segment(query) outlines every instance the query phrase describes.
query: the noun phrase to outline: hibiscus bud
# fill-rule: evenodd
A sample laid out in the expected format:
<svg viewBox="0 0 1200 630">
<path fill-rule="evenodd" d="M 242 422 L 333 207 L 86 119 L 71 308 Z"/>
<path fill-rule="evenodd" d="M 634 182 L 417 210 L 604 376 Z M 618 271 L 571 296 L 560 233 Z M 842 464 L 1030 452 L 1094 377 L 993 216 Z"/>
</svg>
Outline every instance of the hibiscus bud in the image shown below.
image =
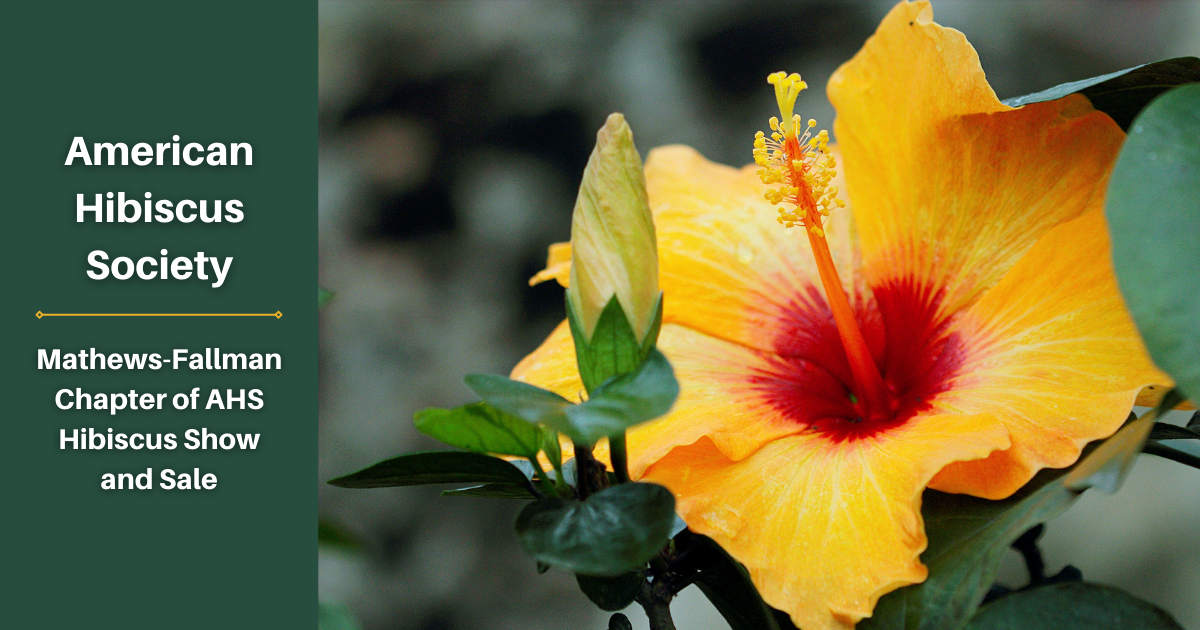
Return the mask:
<svg viewBox="0 0 1200 630">
<path fill-rule="evenodd" d="M 613 113 L 597 134 L 597 143 L 586 166 L 573 214 L 571 239 L 572 261 L 567 299 L 585 336 L 584 344 L 591 342 L 602 312 L 615 295 L 639 344 L 643 343 L 656 320 L 659 298 L 657 250 L 654 223 L 649 209 L 642 163 L 635 147 L 631 130 L 622 115 Z"/>
</svg>

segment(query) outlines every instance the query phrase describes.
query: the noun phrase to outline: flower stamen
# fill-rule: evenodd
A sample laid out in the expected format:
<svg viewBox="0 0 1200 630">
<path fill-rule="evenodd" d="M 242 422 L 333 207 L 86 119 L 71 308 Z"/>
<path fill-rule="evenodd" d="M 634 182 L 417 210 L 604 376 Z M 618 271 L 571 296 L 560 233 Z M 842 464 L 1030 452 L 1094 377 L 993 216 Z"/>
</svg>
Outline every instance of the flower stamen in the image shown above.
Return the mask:
<svg viewBox="0 0 1200 630">
<path fill-rule="evenodd" d="M 770 119 L 770 137 L 760 130 L 755 136 L 753 154 L 762 183 L 773 187 L 763 196 L 778 207 L 778 221 L 787 228 L 799 225 L 805 227 L 830 307 L 854 377 L 855 387 L 851 393 L 864 419 L 879 420 L 889 418 L 894 411 L 895 402 L 886 387 L 859 327 L 834 265 L 821 220 L 835 208 L 843 208 L 846 203 L 837 197 L 838 189 L 830 184 L 836 175 L 836 157 L 828 150 L 829 136 L 827 129 L 812 134 L 817 122 L 811 118 L 802 126 L 801 117 L 794 113 L 795 100 L 808 85 L 795 73 L 775 72 L 768 77 L 768 82 L 774 86 L 781 117 Z"/>
</svg>

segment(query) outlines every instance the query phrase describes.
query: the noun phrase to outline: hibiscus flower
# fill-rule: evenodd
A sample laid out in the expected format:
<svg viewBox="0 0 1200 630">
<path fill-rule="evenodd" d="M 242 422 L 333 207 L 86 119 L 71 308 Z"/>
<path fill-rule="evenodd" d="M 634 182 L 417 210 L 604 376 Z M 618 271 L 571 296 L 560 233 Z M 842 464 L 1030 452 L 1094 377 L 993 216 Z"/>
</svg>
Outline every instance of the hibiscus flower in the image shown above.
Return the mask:
<svg viewBox="0 0 1200 630">
<path fill-rule="evenodd" d="M 1102 204 L 1107 178 L 1124 136 L 1117 124 L 1078 95 L 1015 109 L 1002 105 L 986 81 L 975 52 L 960 32 L 934 24 L 928 2 L 896 5 L 861 51 L 834 74 L 827 89 L 836 111 L 836 147 L 790 111 L 802 86 L 797 76 L 774 75 L 782 116 L 755 146 L 759 165 L 736 169 L 711 163 L 689 148 L 675 145 L 651 151 L 644 167 L 656 227 L 665 318 L 658 346 L 675 367 L 682 394 L 671 414 L 628 433 L 630 476 L 663 484 L 678 496 L 678 511 L 692 530 L 710 536 L 746 566 L 765 600 L 806 630 L 850 627 L 870 614 L 879 596 L 927 577 L 919 558 L 927 543 L 919 506 L 925 487 L 995 499 L 1011 495 L 1042 468 L 1074 464 L 1085 444 L 1115 432 L 1144 386 L 1170 381 L 1151 364 L 1121 300 L 1112 270 Z M 513 370 L 513 376 L 577 399 L 582 389 L 566 322 Z M 559 244 L 543 277 L 566 279 L 569 256 Z"/>
</svg>

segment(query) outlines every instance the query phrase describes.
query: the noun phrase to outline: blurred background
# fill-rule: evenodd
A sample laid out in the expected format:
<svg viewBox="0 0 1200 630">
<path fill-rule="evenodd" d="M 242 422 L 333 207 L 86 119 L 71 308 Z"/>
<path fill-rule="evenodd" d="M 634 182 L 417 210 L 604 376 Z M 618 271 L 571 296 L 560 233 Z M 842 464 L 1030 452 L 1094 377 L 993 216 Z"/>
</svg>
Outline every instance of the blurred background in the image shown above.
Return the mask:
<svg viewBox="0 0 1200 630">
<path fill-rule="evenodd" d="M 575 193 L 598 127 L 613 110 L 626 114 L 642 152 L 662 144 L 687 143 L 715 161 L 738 166 L 750 161 L 751 138 L 776 108 L 765 75 L 779 69 L 801 72 L 810 84 L 796 110 L 830 128 L 833 114 L 822 87 L 834 69 L 858 50 L 893 2 L 567 2 L 543 0 L 475 0 L 428 2 L 319 2 L 318 79 L 320 285 L 337 293 L 320 317 L 319 517 L 329 535 L 318 549 L 319 601 L 343 605 L 365 630 L 601 630 L 607 622 L 564 573 L 538 574 L 510 534 L 520 502 L 438 497 L 439 488 L 345 490 L 323 482 L 402 452 L 440 448 L 412 428 L 412 412 L 430 406 L 451 407 L 473 399 L 460 378 L 470 372 L 506 373 L 563 318 L 562 291 L 553 281 L 530 289 L 526 279 L 542 268 L 548 243 L 567 240 Z M 1200 2 L 1098 1 L 1081 2 L 934 2 L 936 21 L 963 31 L 979 53 L 990 82 L 1002 99 L 1156 60 L 1200 53 Z M 1200 630 L 1200 472 L 1144 455 L 1120 494 L 1087 494 L 1069 513 L 1049 525 L 1043 544 L 1050 572 L 1072 563 L 1091 581 L 1115 584 L 1170 611 L 1187 629 Z M 711 606 L 692 587 L 672 607 L 680 630 L 727 628 Z M 1014 586 L 1027 580 L 1014 552 L 1001 579 Z M 639 609 L 629 615 L 645 628 Z"/>
</svg>

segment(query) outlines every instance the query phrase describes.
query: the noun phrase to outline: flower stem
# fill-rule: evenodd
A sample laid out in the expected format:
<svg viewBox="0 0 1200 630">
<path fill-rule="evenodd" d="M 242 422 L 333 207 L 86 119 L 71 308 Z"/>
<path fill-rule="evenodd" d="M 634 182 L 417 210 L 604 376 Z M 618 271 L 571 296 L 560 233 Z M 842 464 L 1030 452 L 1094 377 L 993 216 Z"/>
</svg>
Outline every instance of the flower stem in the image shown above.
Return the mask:
<svg viewBox="0 0 1200 630">
<path fill-rule="evenodd" d="M 635 599 L 643 608 L 648 618 L 650 630 L 676 630 L 670 611 L 670 603 L 679 589 L 673 589 L 669 568 L 660 556 L 650 560 L 653 581 L 643 581 L 640 586 L 639 591 Z"/>
<path fill-rule="evenodd" d="M 555 492 L 548 479 L 548 476 L 537 457 L 528 458 L 537 474 L 536 476 L 541 484 L 544 491 L 542 494 L 549 496 L 555 496 Z M 530 489 L 534 490 L 535 495 L 539 494 L 531 482 Z"/>
<path fill-rule="evenodd" d="M 656 603 L 643 607 L 647 615 L 649 622 L 649 628 L 652 630 L 676 630 L 670 611 L 669 604 L 665 603 Z"/>
<path fill-rule="evenodd" d="M 1037 542 L 1045 530 L 1044 524 L 1038 524 L 1021 535 L 1011 546 L 1021 554 L 1026 565 L 1030 580 L 1029 586 L 1034 586 L 1046 581 L 1045 564 Z"/>
<path fill-rule="evenodd" d="M 577 490 L 579 500 L 586 500 L 588 496 L 606 488 L 607 482 L 604 466 L 595 459 L 592 450 L 592 445 L 573 442 L 577 469 Z"/>
<path fill-rule="evenodd" d="M 621 433 L 609 436 L 611 460 L 618 483 L 629 483 L 630 479 L 628 471 L 628 461 L 626 447 L 626 434 L 623 430 Z"/>
</svg>

